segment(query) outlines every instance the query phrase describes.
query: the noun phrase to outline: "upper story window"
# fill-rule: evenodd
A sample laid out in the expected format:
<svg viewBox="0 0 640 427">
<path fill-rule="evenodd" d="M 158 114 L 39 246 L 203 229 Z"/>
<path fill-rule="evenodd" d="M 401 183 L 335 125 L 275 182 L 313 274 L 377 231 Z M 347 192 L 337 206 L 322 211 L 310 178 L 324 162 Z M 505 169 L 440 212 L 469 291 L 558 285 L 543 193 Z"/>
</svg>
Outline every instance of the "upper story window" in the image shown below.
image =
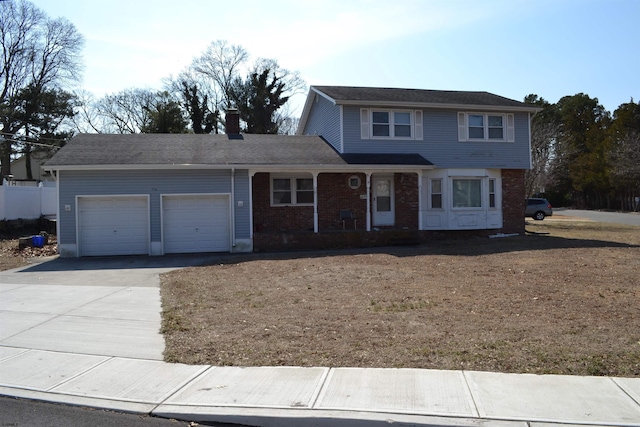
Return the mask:
<svg viewBox="0 0 640 427">
<path fill-rule="evenodd" d="M 459 141 L 504 141 L 513 142 L 515 137 L 514 130 L 514 114 L 472 113 L 458 113 L 458 136 Z"/>
<path fill-rule="evenodd" d="M 468 114 L 468 135 L 469 139 L 496 140 L 504 140 L 504 124 L 505 120 L 503 115 L 494 115 L 486 114 L 482 115 L 474 114 Z"/>
<path fill-rule="evenodd" d="M 372 110 L 371 114 L 372 118 L 371 133 L 372 137 L 407 138 L 412 138 L 412 116 L 411 112 L 397 111 L 378 111 Z"/>
<path fill-rule="evenodd" d="M 272 191 L 272 205 L 312 205 L 314 202 L 314 194 L 313 179 L 304 177 L 272 177 L 271 183 Z"/>
<path fill-rule="evenodd" d="M 422 111 L 373 109 L 361 109 L 361 139 L 415 139 L 420 140 L 423 138 L 422 131 Z"/>
</svg>

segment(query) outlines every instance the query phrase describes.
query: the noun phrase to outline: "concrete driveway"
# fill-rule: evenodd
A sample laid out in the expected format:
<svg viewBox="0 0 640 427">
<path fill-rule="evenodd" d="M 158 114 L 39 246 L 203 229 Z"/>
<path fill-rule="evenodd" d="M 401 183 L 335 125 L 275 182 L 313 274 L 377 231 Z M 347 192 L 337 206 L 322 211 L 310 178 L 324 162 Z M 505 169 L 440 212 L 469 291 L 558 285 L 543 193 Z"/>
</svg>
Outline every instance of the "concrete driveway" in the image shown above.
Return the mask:
<svg viewBox="0 0 640 427">
<path fill-rule="evenodd" d="M 182 255 L 158 257 L 121 257 L 70 259 L 55 258 L 23 268 L 0 272 L 0 347 L 14 347 L 84 354 L 159 360 L 163 360 L 164 340 L 160 333 L 161 319 L 161 305 L 159 289 L 159 274 L 176 269 L 205 263 L 213 259 L 210 255 Z"/>
</svg>

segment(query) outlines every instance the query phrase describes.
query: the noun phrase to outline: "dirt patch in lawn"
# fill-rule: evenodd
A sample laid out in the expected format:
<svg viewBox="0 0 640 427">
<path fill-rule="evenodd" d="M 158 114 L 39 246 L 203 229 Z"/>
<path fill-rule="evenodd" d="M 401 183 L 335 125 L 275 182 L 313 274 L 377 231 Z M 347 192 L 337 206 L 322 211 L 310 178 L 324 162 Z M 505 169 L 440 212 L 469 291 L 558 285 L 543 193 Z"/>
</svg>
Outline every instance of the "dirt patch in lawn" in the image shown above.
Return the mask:
<svg viewBox="0 0 640 427">
<path fill-rule="evenodd" d="M 47 244 L 43 248 L 28 247 L 19 250 L 19 237 L 23 235 L 27 236 L 31 234 L 17 233 L 5 233 L 0 235 L 0 271 L 12 269 L 28 265 L 36 258 L 57 255 L 57 244 L 55 235 L 49 235 Z"/>
<path fill-rule="evenodd" d="M 199 364 L 250 366 L 271 365 L 386 367 L 481 370 L 505 372 L 640 377 L 640 228 L 588 222 L 546 221 L 527 223 L 527 230 L 539 234 L 507 238 L 446 241 L 419 246 L 353 251 L 263 254 L 221 257 L 217 264 L 172 272 L 162 277 L 163 325 L 167 348 L 165 354 L 166 361 Z"/>
</svg>

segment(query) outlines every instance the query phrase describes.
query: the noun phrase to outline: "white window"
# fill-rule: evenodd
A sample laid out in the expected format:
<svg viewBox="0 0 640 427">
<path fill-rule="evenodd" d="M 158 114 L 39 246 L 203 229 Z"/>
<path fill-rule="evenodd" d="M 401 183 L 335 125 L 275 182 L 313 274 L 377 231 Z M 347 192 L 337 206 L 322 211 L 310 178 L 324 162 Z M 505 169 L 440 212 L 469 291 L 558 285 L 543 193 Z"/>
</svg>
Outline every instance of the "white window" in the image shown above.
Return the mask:
<svg viewBox="0 0 640 427">
<path fill-rule="evenodd" d="M 504 116 L 500 115 L 482 114 L 484 115 L 474 114 L 468 114 L 468 139 L 493 140 L 504 140 Z"/>
<path fill-rule="evenodd" d="M 313 179 L 305 177 L 275 177 L 271 179 L 272 189 L 272 205 L 312 205 L 314 202 L 314 194 Z"/>
<path fill-rule="evenodd" d="M 489 207 L 492 208 L 496 208 L 496 180 L 494 179 L 489 179 Z"/>
<path fill-rule="evenodd" d="M 371 109 L 361 109 L 361 139 L 422 139 L 422 111 Z"/>
<path fill-rule="evenodd" d="M 487 117 L 488 121 L 487 126 L 488 134 L 488 139 L 492 139 L 503 140 L 505 132 L 504 131 L 504 117 L 501 115 L 495 116 L 497 115 L 488 115 Z"/>
<path fill-rule="evenodd" d="M 411 113 L 407 112 L 393 112 L 394 122 L 394 137 L 405 137 L 409 138 L 412 136 L 411 127 Z"/>
<path fill-rule="evenodd" d="M 504 141 L 513 142 L 515 134 L 514 131 L 514 114 L 471 113 L 458 113 L 458 127 L 459 141 Z"/>
<path fill-rule="evenodd" d="M 469 139 L 484 139 L 484 115 L 468 115 L 468 135 Z"/>
<path fill-rule="evenodd" d="M 463 179 L 457 178 L 452 179 L 453 191 L 453 208 L 478 208 L 482 207 L 482 179 L 466 178 Z"/>
<path fill-rule="evenodd" d="M 442 179 L 430 179 L 431 201 L 431 209 L 442 209 Z"/>
<path fill-rule="evenodd" d="M 376 111 L 372 111 L 372 136 L 377 137 L 387 137 L 391 136 L 390 116 L 390 112 Z"/>
</svg>

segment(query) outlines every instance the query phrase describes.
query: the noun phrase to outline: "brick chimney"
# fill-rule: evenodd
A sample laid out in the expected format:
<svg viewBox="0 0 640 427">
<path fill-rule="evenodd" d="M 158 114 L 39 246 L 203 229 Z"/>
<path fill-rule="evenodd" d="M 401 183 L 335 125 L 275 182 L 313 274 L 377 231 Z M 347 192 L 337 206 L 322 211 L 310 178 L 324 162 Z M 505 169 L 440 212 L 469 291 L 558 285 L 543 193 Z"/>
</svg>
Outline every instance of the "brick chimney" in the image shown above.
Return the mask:
<svg viewBox="0 0 640 427">
<path fill-rule="evenodd" d="M 234 108 L 230 108 L 226 110 L 225 121 L 225 133 L 229 135 L 236 134 L 240 134 L 240 120 L 239 111 Z"/>
</svg>

